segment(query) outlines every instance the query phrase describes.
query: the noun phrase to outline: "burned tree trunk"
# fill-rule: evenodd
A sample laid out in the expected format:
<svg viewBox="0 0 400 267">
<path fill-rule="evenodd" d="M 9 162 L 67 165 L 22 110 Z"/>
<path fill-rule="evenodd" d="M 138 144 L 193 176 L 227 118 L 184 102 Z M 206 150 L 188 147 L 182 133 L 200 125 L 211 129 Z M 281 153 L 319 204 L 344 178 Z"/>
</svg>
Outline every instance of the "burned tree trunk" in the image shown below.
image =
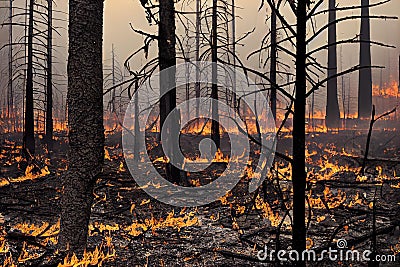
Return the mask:
<svg viewBox="0 0 400 267">
<path fill-rule="evenodd" d="M 275 84 L 276 84 L 277 59 L 277 28 L 276 30 L 277 18 L 276 13 L 274 8 L 272 8 L 271 13 L 271 52 L 270 59 L 271 57 L 270 72 L 270 81 L 272 85 L 271 88 L 271 95 L 270 100 L 271 110 L 273 115 L 276 121 L 276 102 L 277 92 Z M 275 5 L 274 1 L 271 2 Z"/>
<path fill-rule="evenodd" d="M 134 117 L 134 137 L 135 135 L 134 142 L 134 159 L 137 163 L 139 161 L 140 157 L 140 133 L 139 114 L 139 98 L 138 94 L 139 84 L 137 80 L 135 82 L 135 91 L 136 93 L 134 95 L 134 112 L 135 110 Z"/>
<path fill-rule="evenodd" d="M 196 61 L 197 63 L 200 59 L 200 41 L 201 21 L 201 0 L 196 0 Z M 200 93 L 200 81 L 199 83 L 200 75 L 199 66 L 200 65 L 196 64 L 196 81 L 195 86 L 196 104 L 196 118 L 199 118 L 199 107 L 200 101 L 199 103 Z M 198 120 L 195 122 L 197 123 L 200 121 Z"/>
<path fill-rule="evenodd" d="M 236 83 L 237 78 L 236 71 L 236 11 L 235 0 L 232 0 L 232 54 L 234 55 L 233 58 L 233 64 L 232 93 L 232 98 L 233 108 L 235 109 L 237 105 L 237 100 L 236 93 L 237 81 Z"/>
<path fill-rule="evenodd" d="M 23 147 L 25 151 L 31 154 L 35 153 L 34 125 L 34 111 L 33 88 L 33 41 L 34 19 L 34 0 L 30 0 L 29 5 L 29 18 L 28 25 L 27 48 L 27 66 L 26 79 L 25 102 L 25 123 L 23 141 Z"/>
<path fill-rule="evenodd" d="M 160 102 L 160 128 L 161 130 L 168 115 L 176 106 L 175 72 L 174 70 L 176 63 L 176 51 L 175 28 L 176 30 L 175 21 L 175 15 L 174 0 L 160 0 L 160 15 L 158 44 L 159 60 L 159 66 L 161 74 L 160 81 L 160 93 L 161 97 Z M 174 75 L 162 75 L 167 73 L 162 70 L 170 70 L 168 73 Z"/>
<path fill-rule="evenodd" d="M 177 161 L 174 156 L 174 152 L 179 148 L 179 144 L 173 143 L 179 134 L 179 119 L 175 116 L 172 124 L 165 125 L 166 118 L 176 106 L 176 41 L 175 32 L 176 28 L 175 23 L 175 13 L 174 0 L 160 0 L 159 11 L 160 20 L 159 23 L 159 34 L 158 39 L 159 57 L 160 79 L 160 136 L 163 128 L 166 127 L 167 135 L 171 139 L 167 141 L 164 147 L 172 158 L 169 160 Z M 172 164 L 169 161 L 166 166 L 166 173 L 167 177 L 172 183 L 180 183 L 180 170 Z"/>
<path fill-rule="evenodd" d="M 9 29 L 9 55 L 8 70 L 9 78 L 8 85 L 7 106 L 7 118 L 10 119 L 14 118 L 15 114 L 14 113 L 14 108 L 13 77 L 13 44 L 12 46 L 13 40 L 13 0 L 10 0 L 9 9 L 9 24 L 10 22 Z M 14 124 L 14 130 L 15 128 L 15 122 L 11 123 Z"/>
<path fill-rule="evenodd" d="M 48 33 L 47 38 L 47 60 L 46 95 L 46 140 L 48 144 L 49 149 L 53 148 L 52 147 L 53 131 L 53 108 L 52 77 L 52 32 L 53 31 L 52 24 L 52 19 L 53 5 L 52 0 L 48 0 L 48 14 L 47 29 Z"/>
<path fill-rule="evenodd" d="M 293 126 L 293 170 L 292 174 L 293 188 L 293 236 L 292 241 L 294 250 L 301 252 L 306 249 L 305 205 L 305 193 L 306 183 L 305 160 L 305 125 L 306 89 L 306 30 L 307 14 L 306 10 L 307 6 L 307 1 L 298 1 L 297 11 L 296 62 L 296 88 L 294 105 Z M 304 262 L 297 262 L 296 266 L 305 266 Z"/>
<path fill-rule="evenodd" d="M 359 78 L 358 101 L 358 118 L 362 118 L 366 119 L 371 116 L 372 104 L 372 78 L 371 61 L 370 38 L 370 29 L 369 8 L 369 0 L 361 0 L 362 5 L 361 14 L 362 18 L 361 19 L 360 46 L 360 65 Z"/>
<path fill-rule="evenodd" d="M 326 126 L 331 129 L 340 127 L 340 113 L 337 95 L 338 92 L 337 87 L 337 56 L 336 33 L 336 24 L 331 24 L 328 29 L 328 78 L 330 78 L 327 83 L 327 93 L 326 116 Z M 335 4 L 336 0 L 329 0 L 329 19 L 328 23 L 333 23 L 336 19 L 336 15 Z"/>
<path fill-rule="evenodd" d="M 217 6 L 218 0 L 213 0 L 212 15 L 212 25 L 211 42 L 212 64 L 213 62 L 212 71 L 212 79 L 211 98 L 218 101 L 218 71 L 217 67 L 218 55 L 217 51 L 218 41 L 217 23 L 218 17 L 217 10 Z M 211 138 L 215 144 L 217 149 L 220 149 L 220 135 L 219 128 L 218 103 L 213 101 L 212 108 L 212 115 L 213 119 L 211 123 Z"/>
<path fill-rule="evenodd" d="M 112 86 L 114 87 L 112 91 L 111 92 L 111 97 L 110 110 L 111 112 L 115 112 L 116 109 L 115 108 L 116 88 L 115 87 L 116 83 L 115 70 L 115 55 L 114 46 L 112 43 Z"/>
<path fill-rule="evenodd" d="M 70 0 L 69 5 L 69 39 L 68 76 L 68 117 L 69 135 L 68 172 L 62 183 L 64 189 L 61 206 L 61 226 L 59 238 L 59 250 L 80 253 L 86 246 L 88 226 L 93 198 L 93 188 L 100 173 L 101 173 L 104 156 L 103 98 L 102 42 L 103 28 L 103 0 Z"/>
</svg>

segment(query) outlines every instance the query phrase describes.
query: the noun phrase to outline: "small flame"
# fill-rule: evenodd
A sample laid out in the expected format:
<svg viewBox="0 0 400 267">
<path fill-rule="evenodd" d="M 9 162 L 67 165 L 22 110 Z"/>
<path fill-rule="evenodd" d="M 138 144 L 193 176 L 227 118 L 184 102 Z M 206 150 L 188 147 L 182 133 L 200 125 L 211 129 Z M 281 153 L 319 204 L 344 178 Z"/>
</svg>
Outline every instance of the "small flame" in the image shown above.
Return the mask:
<svg viewBox="0 0 400 267">
<path fill-rule="evenodd" d="M 217 163 L 229 163 L 229 158 L 228 156 L 224 156 L 224 155 L 219 148 L 218 149 L 213 160 L 212 161 L 212 162 Z"/>
<path fill-rule="evenodd" d="M 39 178 L 44 177 L 50 174 L 50 172 L 48 168 L 48 166 L 44 166 L 39 172 L 36 172 L 34 171 L 35 167 L 32 163 L 31 165 L 28 165 L 25 171 L 25 174 L 26 175 L 15 178 L 4 179 L 0 180 L 0 187 L 7 185 L 11 183 L 18 183 L 23 182 L 29 180 L 34 180 Z"/>
<path fill-rule="evenodd" d="M 110 155 L 108 149 L 106 148 L 104 148 L 104 159 L 106 160 L 110 160 L 111 161 Z"/>
<path fill-rule="evenodd" d="M 378 96 L 386 98 L 396 98 L 400 96 L 399 91 L 399 85 L 397 81 L 393 80 L 389 83 L 384 83 L 382 87 L 382 88 L 378 85 L 373 85 L 373 96 Z"/>
<path fill-rule="evenodd" d="M 102 266 L 104 262 L 114 259 L 116 255 L 115 250 L 113 247 L 108 247 L 106 253 L 102 244 L 100 247 L 96 247 L 94 251 L 93 252 L 89 252 L 85 251 L 81 259 L 80 259 L 74 254 L 70 257 L 67 256 L 62 263 L 59 264 L 58 267 L 64 267 L 87 266 Z"/>
<path fill-rule="evenodd" d="M 174 211 L 171 211 L 164 220 L 163 218 L 157 219 L 153 217 L 149 219 L 145 219 L 143 223 L 140 223 L 136 221 L 130 226 L 125 229 L 130 232 L 128 233 L 133 236 L 137 236 L 150 229 L 154 232 L 158 229 L 170 227 L 171 228 L 176 228 L 179 232 L 181 228 L 197 225 L 200 223 L 197 217 L 195 217 L 193 211 L 187 214 L 183 217 L 174 217 Z"/>
<path fill-rule="evenodd" d="M 268 203 L 264 201 L 260 195 L 257 195 L 255 202 L 255 208 L 263 211 L 263 216 L 268 219 L 273 227 L 277 227 L 280 223 L 281 221 L 281 217 L 278 212 L 274 212 Z"/>
</svg>

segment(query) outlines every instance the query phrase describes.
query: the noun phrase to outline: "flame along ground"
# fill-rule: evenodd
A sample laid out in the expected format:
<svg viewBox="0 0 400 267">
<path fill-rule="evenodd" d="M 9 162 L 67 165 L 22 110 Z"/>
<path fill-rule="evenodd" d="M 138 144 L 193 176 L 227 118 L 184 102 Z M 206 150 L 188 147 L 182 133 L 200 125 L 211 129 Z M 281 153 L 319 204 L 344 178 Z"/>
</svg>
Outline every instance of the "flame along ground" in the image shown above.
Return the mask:
<svg viewBox="0 0 400 267">
<path fill-rule="evenodd" d="M 364 176 L 360 175 L 360 167 L 353 164 L 340 162 L 339 158 L 353 159 L 360 156 L 341 148 L 337 148 L 333 143 L 327 144 L 310 142 L 306 151 L 308 182 L 311 186 L 307 196 L 308 219 L 315 223 L 322 224 L 334 219 L 333 215 L 324 210 L 334 210 L 342 208 L 373 210 L 373 199 L 361 190 L 350 190 L 332 188 L 331 182 L 339 180 L 340 175 L 351 174 L 351 183 L 360 185 L 365 183 L 369 183 L 378 188 L 388 184 L 393 189 L 400 189 L 400 178 L 396 172 L 383 166 L 374 166 L 373 171 Z M 118 252 L 113 243 L 115 236 L 123 233 L 127 238 L 141 236 L 147 233 L 154 235 L 161 229 L 170 229 L 178 232 L 185 228 L 201 225 L 205 216 L 196 210 L 183 210 L 179 212 L 172 210 L 165 217 L 149 216 L 141 220 L 132 219 L 130 223 L 124 225 L 111 222 L 93 221 L 90 225 L 90 235 L 103 235 L 103 243 L 89 250 L 81 257 L 74 256 L 66 258 L 59 266 L 82 266 L 95 265 L 100 266 L 107 262 L 113 262 L 118 256 Z M 254 203 L 251 207 L 235 200 L 235 196 L 230 192 L 219 200 L 220 204 L 239 216 L 247 213 L 249 209 L 258 211 L 267 224 L 274 228 L 282 225 L 284 230 L 291 231 L 290 211 L 292 207 L 291 202 L 287 201 L 282 204 L 278 200 L 266 201 L 259 191 L 254 197 Z M 60 176 L 68 169 L 64 160 L 56 170 L 47 156 L 46 149 L 34 160 L 40 164 L 29 164 L 15 177 L 0 177 L 0 188 L 32 181 L 39 181 L 53 175 Z M 0 213 L 0 255 L 3 259 L 3 266 L 16 266 L 20 263 L 27 262 L 41 256 L 42 252 L 38 247 L 24 242 L 21 251 L 15 252 L 10 250 L 7 234 L 3 226 L 4 220 Z M 32 236 L 40 236 L 40 243 L 44 246 L 57 243 L 57 235 L 59 228 L 59 223 L 53 224 L 44 221 L 38 224 L 23 222 L 13 224 L 12 228 L 20 233 Z M 279 182 L 283 192 L 288 195 L 292 193 L 291 182 L 291 165 L 277 160 L 273 168 L 275 180 L 270 172 L 268 182 L 273 183 Z M 0 151 L 0 159 L 7 166 L 17 165 L 19 169 L 23 159 L 20 155 L 22 146 L 14 141 L 4 140 L 5 147 Z M 114 173 L 126 176 L 127 172 L 119 144 L 105 147 L 105 162 L 115 165 Z M 390 82 L 382 87 L 374 86 L 374 97 L 391 100 L 399 98 L 398 83 Z M 107 114 L 105 126 L 107 137 L 117 133 L 120 129 L 115 115 Z M 321 122 L 317 122 L 314 128 L 309 124 L 305 126 L 308 133 L 317 136 L 328 132 Z M 209 133 L 209 124 L 197 125 L 187 128 L 185 133 L 199 133 L 205 135 Z M 151 206 L 153 201 L 148 198 L 137 203 L 131 203 L 130 214 L 135 215 L 137 207 Z M 225 163 L 229 161 L 229 156 L 225 155 L 219 150 L 212 162 Z M 21 125 L 11 129 L 0 123 L 0 131 L 5 134 L 21 131 Z M 94 206 L 100 205 L 108 200 L 106 194 L 95 194 Z M 240 221 L 232 217 L 231 228 L 241 234 L 243 230 Z M 55 119 L 55 131 L 65 133 L 66 122 Z M 283 127 L 283 139 L 291 139 L 291 127 Z M 396 254 L 400 253 L 400 239 L 398 243 L 390 245 L 390 250 Z M 218 213 L 209 215 L 208 219 L 212 221 L 218 221 L 222 215 Z M 322 119 L 326 116 L 321 112 L 315 112 L 313 118 Z M 55 135 L 56 142 L 64 142 L 63 136 Z M 346 234 L 351 230 L 348 225 L 344 225 L 343 230 Z M 200 181 L 192 181 L 192 186 L 201 186 Z M 168 160 L 164 158 L 159 158 L 155 160 L 164 163 Z M 252 168 L 247 168 L 247 176 L 251 176 Z M 384 149 L 388 154 L 393 149 L 389 147 Z M 348 118 L 355 118 L 357 114 L 349 114 Z M 395 129 L 384 129 L 385 131 L 394 133 Z M 315 241 L 309 238 L 308 243 L 312 245 Z M 195 159 L 186 159 L 186 164 Z M 249 125 L 249 129 L 254 129 L 255 125 Z M 40 132 L 41 127 L 40 125 L 35 128 Z M 133 188 L 120 188 L 129 191 Z M 11 118 L 18 118 L 17 114 Z M 329 132 L 334 135 L 338 133 Z M 150 184 L 147 186 L 158 186 Z"/>
<path fill-rule="evenodd" d="M 308 191 L 308 198 L 306 203 L 311 212 L 308 218 L 317 223 L 322 223 L 327 220 L 331 220 L 332 214 L 317 212 L 325 210 L 334 210 L 341 207 L 356 208 L 364 207 L 370 211 L 373 207 L 373 201 L 360 190 L 352 191 L 337 189 L 332 189 L 328 182 L 337 181 L 339 176 L 345 174 L 352 174 L 352 182 L 362 184 L 366 181 L 373 182 L 375 186 L 381 186 L 385 183 L 391 182 L 391 188 L 400 188 L 400 179 L 395 172 L 391 172 L 381 166 L 375 166 L 374 175 L 369 174 L 365 176 L 357 175 L 361 168 L 348 164 L 339 164 L 338 159 L 345 157 L 352 158 L 356 156 L 343 149 L 339 149 L 333 144 L 327 144 L 309 143 L 307 151 L 307 164 L 308 182 L 314 186 Z M 104 236 L 102 244 L 88 251 L 81 257 L 74 256 L 66 258 L 60 266 L 81 266 L 96 265 L 100 266 L 107 261 L 114 261 L 118 254 L 113 244 L 113 238 L 117 235 L 136 237 L 148 233 L 156 236 L 159 229 L 170 229 L 178 232 L 185 228 L 201 225 L 203 220 L 202 214 L 197 210 L 182 210 L 177 213 L 173 209 L 164 217 L 156 217 L 152 215 L 141 220 L 133 219 L 126 225 L 93 221 L 89 228 L 91 236 L 98 235 Z M 277 209 L 280 205 L 279 200 L 267 201 L 259 193 L 254 197 L 255 203 L 249 209 L 258 211 L 271 227 L 281 226 L 288 231 L 292 230 L 289 217 L 291 206 L 290 200 L 284 203 L 285 209 Z M 4 256 L 3 266 L 16 266 L 20 263 L 27 262 L 41 256 L 40 248 L 24 243 L 22 249 L 18 255 L 10 251 L 6 233 L 4 227 L 0 225 L 0 255 Z M 40 243 L 44 246 L 48 244 L 56 245 L 59 222 L 51 226 L 47 221 L 37 225 L 24 222 L 15 224 L 11 227 L 20 233 L 32 236 L 40 236 Z M 44 164 L 42 168 L 35 171 L 31 165 L 27 166 L 23 176 L 2 178 L 1 188 L 14 183 L 19 184 L 29 181 L 38 181 L 55 174 L 51 172 L 50 160 L 43 156 L 36 159 Z M 126 174 L 126 169 L 123 163 L 119 145 L 105 147 L 105 162 L 113 165 L 115 173 Z M 283 191 L 289 195 L 291 194 L 291 165 L 283 162 L 276 162 L 274 168 Z M 249 208 L 246 204 L 235 201 L 235 197 L 231 192 L 220 198 L 220 204 L 226 207 L 237 215 L 245 214 Z M 138 207 L 151 207 L 152 199 L 144 199 L 137 203 L 133 202 L 130 207 L 130 213 L 134 216 Z M 6 156 L 3 150 L 2 159 L 11 165 L 19 162 L 22 158 Z M 106 195 L 95 194 L 94 207 L 108 201 Z M 225 162 L 230 159 L 218 150 L 214 160 L 218 162 Z M 243 233 L 240 223 L 233 217 L 231 226 L 233 230 Z M 11 141 L 5 142 L 16 150 L 21 150 L 20 146 Z M 213 214 L 208 218 L 213 221 L 218 221 L 220 214 Z M 61 166 L 55 175 L 60 175 L 66 170 L 65 166 Z M 391 246 L 392 251 L 398 251 L 399 243 Z M 270 173 L 268 181 L 273 182 L 272 172 Z M 132 188 L 123 188 L 123 190 L 132 190 Z M 314 243 L 311 238 L 308 243 Z M 162 157 L 159 161 L 166 161 Z"/>
<path fill-rule="evenodd" d="M 103 262 L 108 261 L 112 261 L 117 256 L 112 241 L 112 237 L 113 233 L 122 231 L 128 235 L 135 237 L 148 231 L 155 233 L 156 229 L 170 227 L 178 231 L 182 228 L 192 226 L 198 224 L 198 220 L 192 212 L 185 214 L 183 210 L 176 218 L 173 211 L 169 213 L 167 217 L 158 219 L 154 218 L 147 219 L 142 223 L 136 221 L 129 226 L 124 227 L 117 224 L 111 225 L 106 225 L 102 223 L 94 222 L 89 225 L 89 236 L 92 236 L 101 234 L 105 236 L 105 242 L 91 251 L 85 251 L 81 258 L 74 255 L 64 258 L 63 262 L 57 266 L 61 267 L 86 266 L 102 266 Z M 42 238 L 40 244 L 44 246 L 50 244 L 57 245 L 57 235 L 59 231 L 60 223 L 52 225 L 45 223 L 39 226 L 32 224 L 24 223 L 13 226 L 13 230 L 29 236 Z M 18 257 L 17 262 L 15 264 L 6 240 L 4 236 L 0 236 L 0 253 L 6 256 L 3 266 L 16 266 L 17 263 L 22 263 L 36 259 L 42 256 L 44 252 L 38 251 L 37 247 L 24 243 L 22 250 Z M 135 205 L 132 205 L 131 212 L 133 212 Z M 149 201 L 144 203 L 149 203 Z"/>
</svg>

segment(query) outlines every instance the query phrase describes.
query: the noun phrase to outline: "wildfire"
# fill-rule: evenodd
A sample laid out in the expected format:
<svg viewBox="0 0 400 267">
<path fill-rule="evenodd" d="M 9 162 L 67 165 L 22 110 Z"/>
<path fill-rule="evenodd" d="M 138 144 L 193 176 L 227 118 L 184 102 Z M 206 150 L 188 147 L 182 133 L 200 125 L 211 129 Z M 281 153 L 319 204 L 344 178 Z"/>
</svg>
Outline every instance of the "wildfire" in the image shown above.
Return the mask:
<svg viewBox="0 0 400 267">
<path fill-rule="evenodd" d="M 114 259 L 116 255 L 110 236 L 105 236 L 105 242 L 95 248 L 94 251 L 85 251 L 82 257 L 78 258 L 75 254 L 66 257 L 57 267 L 97 266 L 101 266 L 106 261 Z M 43 222 L 40 226 L 33 224 L 23 223 L 19 223 L 12 227 L 13 229 L 27 235 L 35 237 L 41 237 L 40 245 L 47 246 L 48 244 L 57 245 L 57 237 L 60 227 L 60 223 L 59 221 L 55 224 L 51 225 L 47 222 Z M 39 251 L 36 246 L 32 246 L 24 242 L 21 253 L 19 255 L 17 261 L 21 263 L 41 257 L 43 252 Z M 89 224 L 89 234 L 94 236 L 94 228 L 100 229 L 101 234 L 104 230 L 109 232 L 119 230 L 119 226 L 110 226 L 97 223 Z M 0 239 L 0 253 L 9 253 L 9 248 L 6 241 Z M 5 258 L 3 266 L 15 266 L 11 252 L 10 255 Z"/>
<path fill-rule="evenodd" d="M 337 190 L 337 192 L 332 192 L 328 186 L 326 186 L 323 192 L 323 196 L 320 196 L 316 198 L 312 198 L 312 194 L 311 190 L 308 196 L 309 204 L 312 208 L 317 209 L 322 209 L 326 208 L 326 205 L 329 209 L 333 209 L 338 207 L 344 203 L 346 199 L 346 193 L 340 190 Z"/>
<path fill-rule="evenodd" d="M 218 149 L 212 161 L 210 162 L 215 163 L 229 163 L 230 161 L 230 159 L 228 155 L 226 157 L 220 149 Z M 196 157 L 194 158 L 186 158 L 185 156 L 184 160 L 184 164 L 203 163 L 208 163 L 209 161 L 205 158 Z M 170 160 L 168 157 L 164 156 L 165 157 L 160 157 L 155 159 L 152 163 L 157 162 L 163 163 L 165 164 L 170 162 Z"/>
<path fill-rule="evenodd" d="M 70 257 L 67 256 L 62 263 L 59 264 L 58 267 L 67 267 L 90 266 L 102 266 L 104 262 L 114 259 L 116 255 L 115 250 L 113 247 L 109 247 L 105 249 L 102 244 L 100 247 L 96 247 L 94 251 L 93 252 L 89 252 L 85 251 L 81 259 L 80 259 L 74 254 Z"/>
<path fill-rule="evenodd" d="M 37 172 L 35 170 L 35 165 L 31 164 L 30 166 L 29 164 L 25 171 L 25 175 L 16 178 L 12 178 L 4 179 L 0 180 L 0 187 L 7 185 L 9 185 L 11 183 L 16 183 L 23 182 L 29 180 L 34 180 L 39 178 L 44 177 L 50 174 L 50 172 L 48 168 L 48 166 L 45 166 Z"/>
<path fill-rule="evenodd" d="M 386 98 L 396 98 L 400 96 L 399 91 L 399 85 L 397 81 L 394 80 L 389 83 L 384 83 L 383 87 L 381 89 L 379 85 L 373 85 L 373 96 L 378 96 Z"/>
<path fill-rule="evenodd" d="M 220 149 L 218 149 L 213 160 L 212 161 L 212 162 L 219 163 L 229 163 L 229 158 L 228 156 L 224 156 Z"/>
<path fill-rule="evenodd" d="M 193 212 L 184 215 L 184 217 L 175 217 L 174 211 L 171 211 L 164 220 L 163 218 L 158 219 L 151 217 L 150 219 L 146 219 L 141 223 L 137 221 L 133 222 L 133 224 L 124 229 L 130 232 L 128 233 L 133 236 L 137 236 L 151 229 L 154 234 L 157 229 L 170 227 L 171 228 L 176 228 L 179 232 L 181 228 L 197 225 L 199 224 L 199 220 L 195 216 Z"/>
<path fill-rule="evenodd" d="M 263 214 L 264 217 L 268 219 L 273 227 L 277 227 L 280 224 L 281 218 L 278 212 L 274 212 L 268 203 L 264 201 L 260 195 L 257 195 L 256 199 L 255 200 L 255 208 L 261 210 L 262 210 Z"/>
<path fill-rule="evenodd" d="M 230 190 L 228 193 L 218 199 L 220 200 L 222 205 L 226 205 L 230 203 L 229 202 L 228 198 L 232 196 L 232 192 Z"/>
<path fill-rule="evenodd" d="M 0 253 L 7 253 L 9 251 L 9 247 L 7 245 L 5 240 L 3 240 L 2 242 L 1 240 L 0 247 Z"/>
<path fill-rule="evenodd" d="M 104 148 L 104 159 L 106 160 L 110 160 L 111 161 L 110 155 L 108 150 L 105 146 Z"/>
</svg>

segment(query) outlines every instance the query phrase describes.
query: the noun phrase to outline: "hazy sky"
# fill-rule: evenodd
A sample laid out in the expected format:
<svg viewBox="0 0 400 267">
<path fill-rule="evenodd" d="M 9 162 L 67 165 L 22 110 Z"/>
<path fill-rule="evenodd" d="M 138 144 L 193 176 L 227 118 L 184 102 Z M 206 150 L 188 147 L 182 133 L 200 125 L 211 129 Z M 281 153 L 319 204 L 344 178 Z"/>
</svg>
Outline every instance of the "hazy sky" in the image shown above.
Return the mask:
<svg viewBox="0 0 400 267">
<path fill-rule="evenodd" d="M 139 0 L 105 0 L 104 21 L 104 57 L 105 65 L 110 65 L 112 43 L 114 45 L 117 58 L 121 65 L 129 55 L 143 45 L 143 37 L 131 30 L 129 23 L 138 29 L 152 33 L 157 33 L 157 26 L 149 26 L 145 17 L 145 13 Z M 243 46 L 238 47 L 239 57 L 249 66 L 257 66 L 257 57 L 246 60 L 249 53 L 260 47 L 261 40 L 269 28 L 269 23 L 266 19 L 268 12 L 267 5 L 258 11 L 261 0 L 236 0 L 238 18 L 237 23 L 237 38 L 254 28 L 255 32 L 242 42 Z M 373 40 L 395 45 L 397 49 L 391 49 L 376 47 L 372 47 L 372 54 L 373 64 L 386 66 L 382 76 L 387 80 L 390 72 L 393 77 L 397 79 L 398 59 L 400 52 L 400 20 L 372 20 L 371 25 L 371 35 Z M 57 62 L 61 62 L 56 66 L 59 73 L 65 72 L 67 52 L 66 48 L 67 44 L 67 23 L 60 21 L 55 23 L 61 27 L 59 30 L 63 37 L 55 36 L 55 43 L 61 47 L 56 49 Z M 338 39 L 354 37 L 359 33 L 359 20 L 354 20 L 337 25 Z M 358 63 L 358 44 L 342 46 L 342 64 L 344 68 Z M 371 14 L 394 16 L 400 15 L 400 0 L 392 0 L 391 3 L 371 9 Z M 336 0 L 339 6 L 358 5 L 361 0 Z M 320 35 L 318 39 L 312 43 L 310 47 L 315 47 L 327 41 L 327 32 Z M 357 85 L 358 75 L 351 75 L 352 95 L 357 96 Z M 143 54 L 139 54 L 132 63 L 137 69 L 145 60 Z M 67 11 L 67 1 L 56 0 L 58 10 Z M 327 14 L 323 14 L 316 21 L 316 27 L 323 25 L 327 19 Z M 338 17 L 361 14 L 359 9 L 354 11 L 339 13 Z M 324 107 L 325 94 L 322 90 L 318 95 L 320 108 Z M 7 30 L 3 27 L 0 31 L 1 37 L 0 42 L 4 43 L 7 39 Z M 326 52 L 321 52 L 318 57 L 321 63 L 326 64 Z M 283 13 L 290 22 L 294 22 L 293 18 L 285 7 Z M 380 71 L 374 71 L 374 83 L 379 83 Z M 153 42 L 152 49 L 153 53 L 149 55 L 154 57 L 157 47 L 157 43 Z M 66 15 L 59 13 L 55 16 L 66 19 Z M 24 4 L 24 0 L 15 0 L 16 4 Z M 320 8 L 325 9 L 329 0 Z M 181 2 L 176 5 L 177 9 L 181 8 Z M 178 30 L 179 34 L 183 37 L 184 32 Z M 193 7 L 194 0 L 188 0 Z M 5 77 L 3 72 L 2 77 L 2 85 Z M 372 4 L 380 0 L 371 0 Z M 1 6 L 5 7 L 5 2 L 1 2 Z M 6 17 L 3 9 L 2 18 Z M 5 60 L 0 64 L 4 67 Z M 179 25 L 177 21 L 178 29 L 182 29 Z M 308 31 L 311 35 L 311 27 Z M 212 1 L 208 0 L 209 6 Z M 286 57 L 281 58 L 286 61 Z"/>
<path fill-rule="evenodd" d="M 105 25 L 104 46 L 106 63 L 111 55 L 111 45 L 114 44 L 119 59 L 122 63 L 130 54 L 143 44 L 143 38 L 130 29 L 129 22 L 136 28 L 152 33 L 156 33 L 158 28 L 149 26 L 145 18 L 145 13 L 138 0 L 105 0 Z M 266 21 L 269 10 L 266 5 L 259 11 L 261 0 L 235 0 L 236 4 L 239 8 L 236 13 L 240 17 L 237 22 L 237 37 L 241 36 L 255 27 L 256 31 L 242 42 L 243 46 L 238 47 L 239 57 L 249 66 L 258 66 L 257 57 L 246 60 L 249 53 L 260 47 L 261 40 L 269 28 L 269 21 Z M 390 49 L 372 46 L 372 64 L 377 65 L 387 66 L 383 72 L 384 81 L 389 80 L 389 74 L 397 80 L 398 66 L 398 56 L 400 52 L 400 20 L 378 20 L 371 20 L 371 37 L 376 41 L 394 45 L 397 49 Z M 359 19 L 337 24 L 338 39 L 352 38 L 359 34 L 360 28 Z M 344 68 L 358 64 L 359 58 L 359 49 L 357 44 L 342 46 L 342 67 Z M 400 0 L 392 0 L 392 2 L 370 10 L 371 15 L 379 15 L 396 16 L 400 15 Z M 353 107 L 352 112 L 356 110 L 356 101 L 358 86 L 358 73 L 347 77 L 346 82 L 350 83 Z M 323 88 L 316 96 L 317 108 L 324 110 L 326 93 Z M 361 0 L 337 0 L 337 6 L 359 5 Z M 315 47 L 327 42 L 327 32 L 324 32 L 310 46 Z M 315 26 L 320 27 L 326 22 L 328 14 L 318 16 Z M 339 17 L 360 14 L 360 9 L 349 12 L 341 12 L 336 15 Z M 380 70 L 373 70 L 374 84 L 379 84 Z M 318 54 L 321 64 L 326 64 L 327 60 L 326 52 L 322 52 Z M 290 22 L 294 22 L 288 8 L 284 8 L 284 14 Z M 144 56 L 138 56 L 132 64 L 141 65 Z M 328 0 L 320 9 L 327 9 Z M 157 50 L 157 44 L 153 42 L 153 51 Z M 380 0 L 371 0 L 372 4 Z M 175 6 L 180 9 L 180 3 Z M 193 0 L 191 5 L 194 10 Z M 211 1 L 206 2 L 211 6 Z M 311 35 L 311 27 L 308 31 Z M 181 36 L 185 33 L 180 31 Z M 338 53 L 340 57 L 340 47 Z M 341 66 L 339 61 L 339 69 Z"/>
<path fill-rule="evenodd" d="M 142 45 L 143 39 L 140 35 L 133 32 L 130 28 L 129 22 L 136 28 L 140 29 L 153 33 L 157 32 L 156 26 L 149 27 L 143 9 L 138 0 L 106 0 L 105 3 L 104 41 L 105 53 L 106 58 L 110 52 L 112 42 L 115 46 L 120 60 L 124 60 L 132 52 Z M 266 6 L 259 12 L 260 0 L 236 0 L 236 3 L 239 8 L 237 13 L 240 17 L 237 22 L 237 37 L 256 27 L 256 31 L 243 42 L 244 46 L 239 49 L 240 56 L 245 60 L 248 54 L 259 47 L 262 38 L 269 26 L 269 22 L 266 22 L 267 9 Z M 371 23 L 371 35 L 374 40 L 400 46 L 400 20 L 386 21 L 373 20 Z M 359 21 L 351 21 L 342 23 L 337 26 L 338 38 L 354 37 L 359 31 Z M 377 15 L 381 15 L 396 16 L 400 14 L 400 1 L 396 0 L 392 0 L 392 2 L 380 7 L 373 8 L 370 14 Z M 351 61 L 355 64 L 358 60 L 358 49 L 357 45 L 347 45 L 343 47 L 343 53 L 344 63 L 347 64 Z M 386 64 L 389 59 L 389 50 L 373 47 L 373 61 L 377 64 Z M 337 0 L 338 6 L 359 4 L 360 0 Z M 393 60 L 393 69 L 397 64 L 395 56 L 400 50 L 398 49 L 392 49 L 390 53 Z M 321 35 L 313 45 L 321 44 L 326 41 L 327 37 L 326 33 Z M 321 15 L 317 21 L 317 26 L 322 26 L 328 15 Z M 356 10 L 352 12 L 343 12 L 338 14 L 338 17 L 352 14 L 358 15 L 360 11 Z M 292 20 L 292 16 L 287 15 L 289 20 Z M 177 4 L 178 9 L 181 4 Z M 321 8 L 326 8 L 326 4 Z M 371 2 L 379 2 L 371 0 Z"/>
</svg>

